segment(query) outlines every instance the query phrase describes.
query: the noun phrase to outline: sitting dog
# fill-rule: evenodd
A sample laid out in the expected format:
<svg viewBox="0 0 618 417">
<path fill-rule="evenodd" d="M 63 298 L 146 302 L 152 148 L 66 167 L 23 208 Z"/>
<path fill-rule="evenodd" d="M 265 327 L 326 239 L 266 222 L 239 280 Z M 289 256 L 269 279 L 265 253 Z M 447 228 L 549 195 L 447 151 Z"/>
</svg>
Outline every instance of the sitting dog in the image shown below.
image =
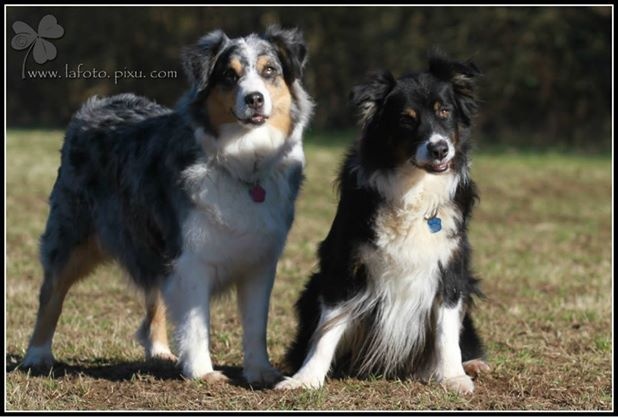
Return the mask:
<svg viewBox="0 0 618 417">
<path fill-rule="evenodd" d="M 230 40 L 221 30 L 209 33 L 183 52 L 183 65 L 192 86 L 173 111 L 141 97 L 126 94 L 105 98 L 91 98 L 71 119 L 62 149 L 61 166 L 50 199 L 50 211 L 46 229 L 41 239 L 41 258 L 44 274 L 37 320 L 23 366 L 52 365 L 51 343 L 65 295 L 71 286 L 105 260 L 116 260 L 144 292 L 147 314 L 137 334 L 148 356 L 175 359 L 169 348 L 165 330 L 166 305 L 175 324 L 182 375 L 189 378 L 220 379 L 224 376 L 214 371 L 209 352 L 210 303 L 212 296 L 235 284 L 243 329 L 244 377 L 252 384 L 271 384 L 280 376 L 270 364 L 266 346 L 267 315 L 276 266 L 294 217 L 295 200 L 303 177 L 304 157 L 301 138 L 312 113 L 312 101 L 300 83 L 307 56 L 307 48 L 299 31 L 270 27 L 263 33 Z"/>
<path fill-rule="evenodd" d="M 299 318 L 298 331 L 286 359 L 296 373 L 277 385 L 278 389 L 322 387 L 329 369 L 358 376 L 377 374 L 387 377 L 417 377 L 442 381 L 450 389 L 460 393 L 472 393 L 474 386 L 469 374 L 487 371 L 482 344 L 474 329 L 469 310 L 473 295 L 481 295 L 477 283 L 470 270 L 470 248 L 467 229 L 477 189 L 469 174 L 470 126 L 477 107 L 474 91 L 478 70 L 474 64 L 455 62 L 440 54 L 433 54 L 427 71 L 411 73 L 396 80 L 389 72 L 375 74 L 368 83 L 352 89 L 352 102 L 361 112 L 362 135 L 348 152 L 338 177 L 340 198 L 335 218 L 326 239 L 319 246 L 319 269 L 310 279 L 296 305 Z"/>
</svg>

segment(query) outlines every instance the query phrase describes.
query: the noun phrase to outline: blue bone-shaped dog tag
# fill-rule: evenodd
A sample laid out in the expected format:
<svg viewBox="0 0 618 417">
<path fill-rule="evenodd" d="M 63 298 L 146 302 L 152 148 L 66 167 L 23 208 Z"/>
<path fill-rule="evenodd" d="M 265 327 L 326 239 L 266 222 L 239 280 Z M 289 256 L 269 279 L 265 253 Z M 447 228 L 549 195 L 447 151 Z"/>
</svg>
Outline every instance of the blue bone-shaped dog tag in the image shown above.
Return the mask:
<svg viewBox="0 0 618 417">
<path fill-rule="evenodd" d="M 441 219 L 437 217 L 433 217 L 429 219 L 428 218 L 427 223 L 431 232 L 431 233 L 435 233 L 439 232 L 442 228 L 441 221 Z"/>
</svg>

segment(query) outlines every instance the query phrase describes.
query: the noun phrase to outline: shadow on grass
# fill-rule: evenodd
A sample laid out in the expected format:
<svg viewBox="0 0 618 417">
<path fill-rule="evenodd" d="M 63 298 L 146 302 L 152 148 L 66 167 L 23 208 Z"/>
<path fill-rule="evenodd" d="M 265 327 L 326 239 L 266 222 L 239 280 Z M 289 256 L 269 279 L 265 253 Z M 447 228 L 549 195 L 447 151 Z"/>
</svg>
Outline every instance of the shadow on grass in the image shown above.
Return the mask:
<svg viewBox="0 0 618 417">
<path fill-rule="evenodd" d="M 74 361 L 80 363 L 76 365 L 60 362 L 55 362 L 52 368 L 37 367 L 31 368 L 21 368 L 23 357 L 15 354 L 6 354 L 6 373 L 13 372 L 28 373 L 32 376 L 37 376 L 60 379 L 72 376 L 82 375 L 97 379 L 102 379 L 115 382 L 128 381 L 144 376 L 151 376 L 163 380 L 184 380 L 176 364 L 169 361 L 159 360 L 137 361 L 118 361 L 106 358 L 95 358 L 87 360 L 80 359 Z M 257 389 L 245 382 L 242 376 L 242 368 L 233 366 L 215 366 L 215 370 L 221 371 L 229 380 L 229 384 L 250 389 Z"/>
</svg>

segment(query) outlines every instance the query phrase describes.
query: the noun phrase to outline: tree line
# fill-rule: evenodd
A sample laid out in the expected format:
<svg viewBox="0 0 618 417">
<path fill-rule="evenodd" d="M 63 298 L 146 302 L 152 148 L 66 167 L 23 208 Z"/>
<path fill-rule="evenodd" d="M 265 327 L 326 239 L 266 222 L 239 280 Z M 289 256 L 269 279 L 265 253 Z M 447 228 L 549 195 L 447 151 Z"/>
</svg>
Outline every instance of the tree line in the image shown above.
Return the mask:
<svg viewBox="0 0 618 417">
<path fill-rule="evenodd" d="M 232 37 L 261 31 L 269 24 L 300 28 L 304 33 L 309 49 L 309 60 L 303 80 L 317 105 L 311 128 L 317 131 L 354 128 L 354 112 L 348 104 L 348 92 L 372 70 L 389 69 L 396 75 L 425 68 L 428 50 L 437 47 L 458 59 L 472 59 L 485 75 L 480 79 L 479 93 L 482 103 L 476 130 L 485 142 L 518 146 L 575 146 L 607 150 L 611 147 L 612 47 L 611 33 L 612 11 L 609 7 L 298 7 L 7 7 L 7 126 L 12 127 L 63 127 L 88 96 L 132 92 L 150 97 L 163 104 L 172 106 L 187 86 L 179 59 L 181 47 L 196 41 L 202 35 L 219 27 Z M 16 50 L 10 46 L 15 21 L 25 22 L 36 31 L 41 17 L 52 14 L 65 32 L 60 39 L 47 39 L 58 50 L 55 59 L 39 65 L 25 49 Z"/>
</svg>

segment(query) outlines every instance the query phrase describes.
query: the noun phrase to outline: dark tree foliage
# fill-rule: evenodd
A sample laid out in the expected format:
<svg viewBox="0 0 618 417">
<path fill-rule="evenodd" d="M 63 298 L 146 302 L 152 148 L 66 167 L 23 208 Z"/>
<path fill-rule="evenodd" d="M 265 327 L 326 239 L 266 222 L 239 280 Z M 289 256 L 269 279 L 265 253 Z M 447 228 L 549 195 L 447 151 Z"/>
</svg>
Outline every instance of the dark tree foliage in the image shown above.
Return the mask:
<svg viewBox="0 0 618 417">
<path fill-rule="evenodd" d="M 13 22 L 23 21 L 35 29 L 43 16 L 53 14 L 65 31 L 63 38 L 52 41 L 58 52 L 55 60 L 39 65 L 30 57 L 26 59 L 26 70 L 57 70 L 61 79 L 21 78 L 25 51 L 16 51 L 7 46 L 7 126 L 64 126 L 83 100 L 92 95 L 107 95 L 122 92 L 132 92 L 150 97 L 165 105 L 173 105 L 187 85 L 178 59 L 182 48 L 207 32 L 220 27 L 232 37 L 262 30 L 271 23 L 302 28 L 306 37 L 310 54 L 305 79 L 308 90 L 318 103 L 312 127 L 316 130 L 354 128 L 354 114 L 348 103 L 349 92 L 370 70 L 389 69 L 396 75 L 427 66 L 427 54 L 436 46 L 458 59 L 472 59 L 485 75 L 480 84 L 481 109 L 476 132 L 488 143 L 541 146 L 575 146 L 604 150 L 610 149 L 612 76 L 611 63 L 611 7 L 297 7 L 32 7 L 8 7 L 6 20 L 7 40 L 13 37 Z M 80 62 L 82 70 L 105 70 L 112 78 L 65 78 L 65 69 L 76 70 Z M 177 71 L 177 76 L 153 80 L 148 76 L 153 71 Z M 118 70 L 126 73 L 114 83 L 114 72 Z M 138 70 L 147 78 L 132 78 Z"/>
</svg>

